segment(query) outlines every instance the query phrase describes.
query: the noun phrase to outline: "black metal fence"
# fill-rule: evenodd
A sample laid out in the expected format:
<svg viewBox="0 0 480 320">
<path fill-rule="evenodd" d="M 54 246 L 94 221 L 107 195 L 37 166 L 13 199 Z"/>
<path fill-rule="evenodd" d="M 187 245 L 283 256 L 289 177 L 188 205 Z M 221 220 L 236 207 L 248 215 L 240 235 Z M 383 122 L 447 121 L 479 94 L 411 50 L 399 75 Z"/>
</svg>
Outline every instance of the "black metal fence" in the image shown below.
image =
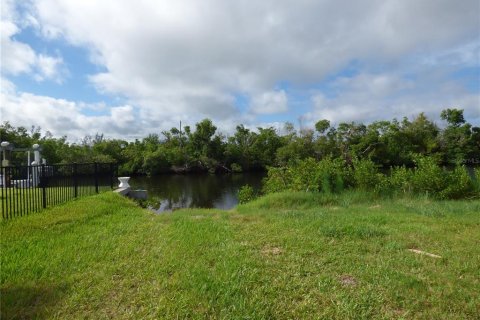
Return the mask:
<svg viewBox="0 0 480 320">
<path fill-rule="evenodd" d="M 93 194 L 113 189 L 116 172 L 116 166 L 112 163 L 88 163 L 84 164 L 64 164 L 48 165 L 26 166 L 16 166 L 0 167 L 1 207 L 1 215 L 3 219 L 8 219 L 17 216 L 22 216 L 32 212 L 36 212 L 48 207 L 62 203 L 75 198 Z"/>
</svg>

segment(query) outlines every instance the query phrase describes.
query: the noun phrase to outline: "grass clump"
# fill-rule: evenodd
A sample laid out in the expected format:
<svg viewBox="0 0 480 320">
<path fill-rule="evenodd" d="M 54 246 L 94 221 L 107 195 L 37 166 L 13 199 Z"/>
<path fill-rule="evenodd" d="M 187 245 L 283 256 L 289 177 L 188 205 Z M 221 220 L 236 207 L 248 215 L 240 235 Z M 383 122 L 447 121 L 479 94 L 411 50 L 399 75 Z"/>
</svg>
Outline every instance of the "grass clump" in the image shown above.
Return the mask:
<svg viewBox="0 0 480 320">
<path fill-rule="evenodd" d="M 368 239 L 374 237 L 381 237 L 386 235 L 385 231 L 376 227 L 365 225 L 358 226 L 356 225 L 335 225 L 331 226 L 326 226 L 320 230 L 323 236 L 334 238 L 340 238 L 347 237 L 363 239 Z"/>
<path fill-rule="evenodd" d="M 238 199 L 240 204 L 243 204 L 251 201 L 258 197 L 257 196 L 257 195 L 253 188 L 249 185 L 248 184 L 241 187 L 238 193 Z"/>
</svg>

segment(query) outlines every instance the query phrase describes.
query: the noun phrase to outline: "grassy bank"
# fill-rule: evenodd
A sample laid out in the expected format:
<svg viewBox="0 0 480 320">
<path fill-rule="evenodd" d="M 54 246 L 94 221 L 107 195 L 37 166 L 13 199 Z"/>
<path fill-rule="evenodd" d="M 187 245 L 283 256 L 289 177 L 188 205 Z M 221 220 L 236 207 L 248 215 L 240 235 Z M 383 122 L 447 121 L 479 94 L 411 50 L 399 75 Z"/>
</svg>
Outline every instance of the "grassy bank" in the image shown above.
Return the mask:
<svg viewBox="0 0 480 320">
<path fill-rule="evenodd" d="M 1 318 L 132 318 L 253 318 L 338 318 L 435 318 L 474 319 L 480 313 L 480 276 L 480 201 L 451 201 L 433 202 L 424 199 L 370 200 L 362 194 L 352 193 L 339 196 L 324 196 L 312 194 L 273 194 L 228 212 L 217 210 L 181 210 L 171 214 L 155 215 L 112 193 L 82 199 L 26 217 L 1 222 Z M 438 258 L 414 253 L 407 249 L 416 249 L 442 256 Z"/>
</svg>

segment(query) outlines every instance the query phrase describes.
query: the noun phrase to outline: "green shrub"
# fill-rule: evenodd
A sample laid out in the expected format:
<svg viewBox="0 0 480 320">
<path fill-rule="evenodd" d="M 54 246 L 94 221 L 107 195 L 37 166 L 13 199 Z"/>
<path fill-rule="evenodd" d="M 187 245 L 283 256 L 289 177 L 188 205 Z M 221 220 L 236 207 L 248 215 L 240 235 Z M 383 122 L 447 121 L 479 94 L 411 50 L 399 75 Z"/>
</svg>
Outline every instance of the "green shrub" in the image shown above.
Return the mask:
<svg viewBox="0 0 480 320">
<path fill-rule="evenodd" d="M 164 154 L 159 150 L 151 152 L 145 152 L 144 159 L 143 157 L 142 171 L 149 176 L 158 174 L 167 170 L 168 170 L 168 162 Z"/>
<path fill-rule="evenodd" d="M 290 169 L 286 167 L 276 168 L 272 167 L 268 167 L 267 176 L 263 181 L 263 193 L 272 193 L 290 190 L 292 181 L 292 177 Z"/>
<path fill-rule="evenodd" d="M 386 177 L 386 182 L 378 189 L 390 190 L 394 195 L 403 194 L 423 194 L 440 199 L 457 199 L 473 197 L 479 194 L 476 184 L 475 179 L 469 176 L 467 169 L 463 166 L 457 166 L 451 171 L 444 169 L 439 166 L 434 158 L 430 157 L 421 157 L 415 156 L 415 162 L 417 167 L 413 169 L 408 169 L 404 167 L 396 167 L 391 170 L 390 176 Z"/>
<path fill-rule="evenodd" d="M 413 188 L 412 185 L 412 178 L 413 172 L 404 166 L 400 167 L 396 167 L 392 168 L 390 172 L 390 176 L 385 179 L 388 181 L 388 189 L 395 194 L 401 194 L 405 195 L 407 194 L 411 194 Z"/>
<path fill-rule="evenodd" d="M 330 156 L 321 160 L 318 164 L 317 168 L 319 181 L 321 186 L 320 191 L 327 193 L 332 192 L 340 192 L 344 190 L 345 184 L 348 179 L 349 174 L 344 161 L 340 158 L 332 159 Z"/>
<path fill-rule="evenodd" d="M 363 192 L 368 192 L 373 190 L 373 194 L 377 196 L 391 196 L 397 193 L 397 191 L 392 187 L 390 179 L 386 175 L 378 173 L 378 179 L 377 183 L 373 189 L 366 190 L 364 189 L 358 189 Z"/>
<path fill-rule="evenodd" d="M 362 190 L 373 190 L 381 182 L 383 175 L 378 172 L 378 169 L 374 162 L 368 159 L 354 159 L 353 162 L 352 174 L 354 186 Z"/>
<path fill-rule="evenodd" d="M 308 159 L 298 161 L 292 166 L 291 171 L 292 176 L 291 189 L 298 191 L 319 191 L 320 187 L 319 178 L 318 163 L 315 159 L 311 158 L 306 158 Z"/>
<path fill-rule="evenodd" d="M 332 191 L 332 189 L 329 177 L 328 175 L 325 175 L 321 177 L 320 185 L 321 191 L 327 193 L 331 193 Z"/>
<path fill-rule="evenodd" d="M 409 169 L 403 166 L 392 168 L 388 176 L 379 172 L 375 163 L 367 159 L 354 159 L 352 168 L 347 168 L 343 159 L 328 157 L 319 161 L 309 158 L 297 161 L 284 168 L 269 168 L 267 176 L 264 180 L 264 193 L 282 192 L 287 190 L 312 192 L 333 193 L 343 192 L 345 188 L 352 187 L 361 191 L 374 191 L 376 195 L 386 196 L 419 194 L 441 199 L 456 199 L 474 197 L 480 197 L 480 169 L 475 170 L 476 179 L 470 177 L 465 167 L 459 166 L 452 171 L 448 171 L 437 164 L 437 160 L 433 157 L 414 155 L 415 168 Z"/>
<path fill-rule="evenodd" d="M 345 184 L 344 177 L 346 175 L 336 175 L 335 177 L 334 186 L 334 190 L 337 192 L 343 192 L 345 188 Z"/>
<path fill-rule="evenodd" d="M 345 186 L 345 181 L 348 176 L 348 172 L 342 159 L 333 159 L 328 157 L 320 161 L 310 158 L 303 160 L 299 160 L 291 164 L 287 167 L 281 168 L 269 168 L 267 176 L 264 182 L 264 189 L 265 193 L 279 192 L 287 190 L 300 191 L 324 192 L 326 193 L 343 191 Z"/>
<path fill-rule="evenodd" d="M 475 193 L 477 197 L 480 197 L 480 168 L 476 168 L 475 167 L 474 172 L 472 179 L 472 185 Z"/>
<path fill-rule="evenodd" d="M 242 204 L 249 202 L 255 199 L 257 196 L 254 190 L 249 184 L 242 186 L 239 191 L 238 194 L 239 203 Z"/>
<path fill-rule="evenodd" d="M 413 192 L 420 194 L 424 194 L 431 195 L 434 197 L 441 197 L 441 193 L 447 186 L 448 180 L 447 178 L 448 174 L 438 165 L 436 160 L 432 157 L 427 157 L 423 156 L 415 155 L 414 160 L 416 167 L 413 171 L 413 174 L 411 178 L 411 181 Z"/>
<path fill-rule="evenodd" d="M 243 170 L 241 166 L 242 165 L 240 165 L 236 163 L 232 163 L 230 166 L 230 167 L 232 171 L 232 172 L 237 173 L 241 173 Z"/>
<path fill-rule="evenodd" d="M 473 179 L 471 179 L 465 166 L 456 166 L 454 170 L 448 173 L 447 177 L 446 188 L 442 190 L 439 194 L 439 198 L 452 199 L 456 199 L 465 198 L 474 195 L 475 192 Z"/>
</svg>

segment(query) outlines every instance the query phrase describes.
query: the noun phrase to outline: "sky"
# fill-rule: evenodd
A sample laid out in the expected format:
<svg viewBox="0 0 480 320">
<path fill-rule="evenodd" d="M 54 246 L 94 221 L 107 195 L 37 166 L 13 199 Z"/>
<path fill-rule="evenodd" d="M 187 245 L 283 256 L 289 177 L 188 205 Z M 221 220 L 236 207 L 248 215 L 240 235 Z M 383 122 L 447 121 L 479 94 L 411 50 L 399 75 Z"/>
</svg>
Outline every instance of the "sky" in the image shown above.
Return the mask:
<svg viewBox="0 0 480 320">
<path fill-rule="evenodd" d="M 369 123 L 373 121 L 407 117 L 411 119 L 423 112 L 441 126 L 440 111 L 446 108 L 461 108 L 470 124 L 480 125 L 480 2 L 476 0 L 365 0 L 361 1 L 331 0 L 264 0 L 260 1 L 232 0 L 134 0 L 77 0 L 1 0 L 1 37 L 0 120 L 16 126 L 38 126 L 58 137 L 66 135 L 71 141 L 102 132 L 106 137 L 131 140 L 179 126 L 179 122 L 191 126 L 205 118 L 210 118 L 220 131 L 229 135 L 239 123 L 251 128 L 272 126 L 281 130 L 285 122 L 291 122 L 299 129 L 312 127 L 319 119 L 329 119 L 333 125 L 350 121 Z"/>
</svg>

